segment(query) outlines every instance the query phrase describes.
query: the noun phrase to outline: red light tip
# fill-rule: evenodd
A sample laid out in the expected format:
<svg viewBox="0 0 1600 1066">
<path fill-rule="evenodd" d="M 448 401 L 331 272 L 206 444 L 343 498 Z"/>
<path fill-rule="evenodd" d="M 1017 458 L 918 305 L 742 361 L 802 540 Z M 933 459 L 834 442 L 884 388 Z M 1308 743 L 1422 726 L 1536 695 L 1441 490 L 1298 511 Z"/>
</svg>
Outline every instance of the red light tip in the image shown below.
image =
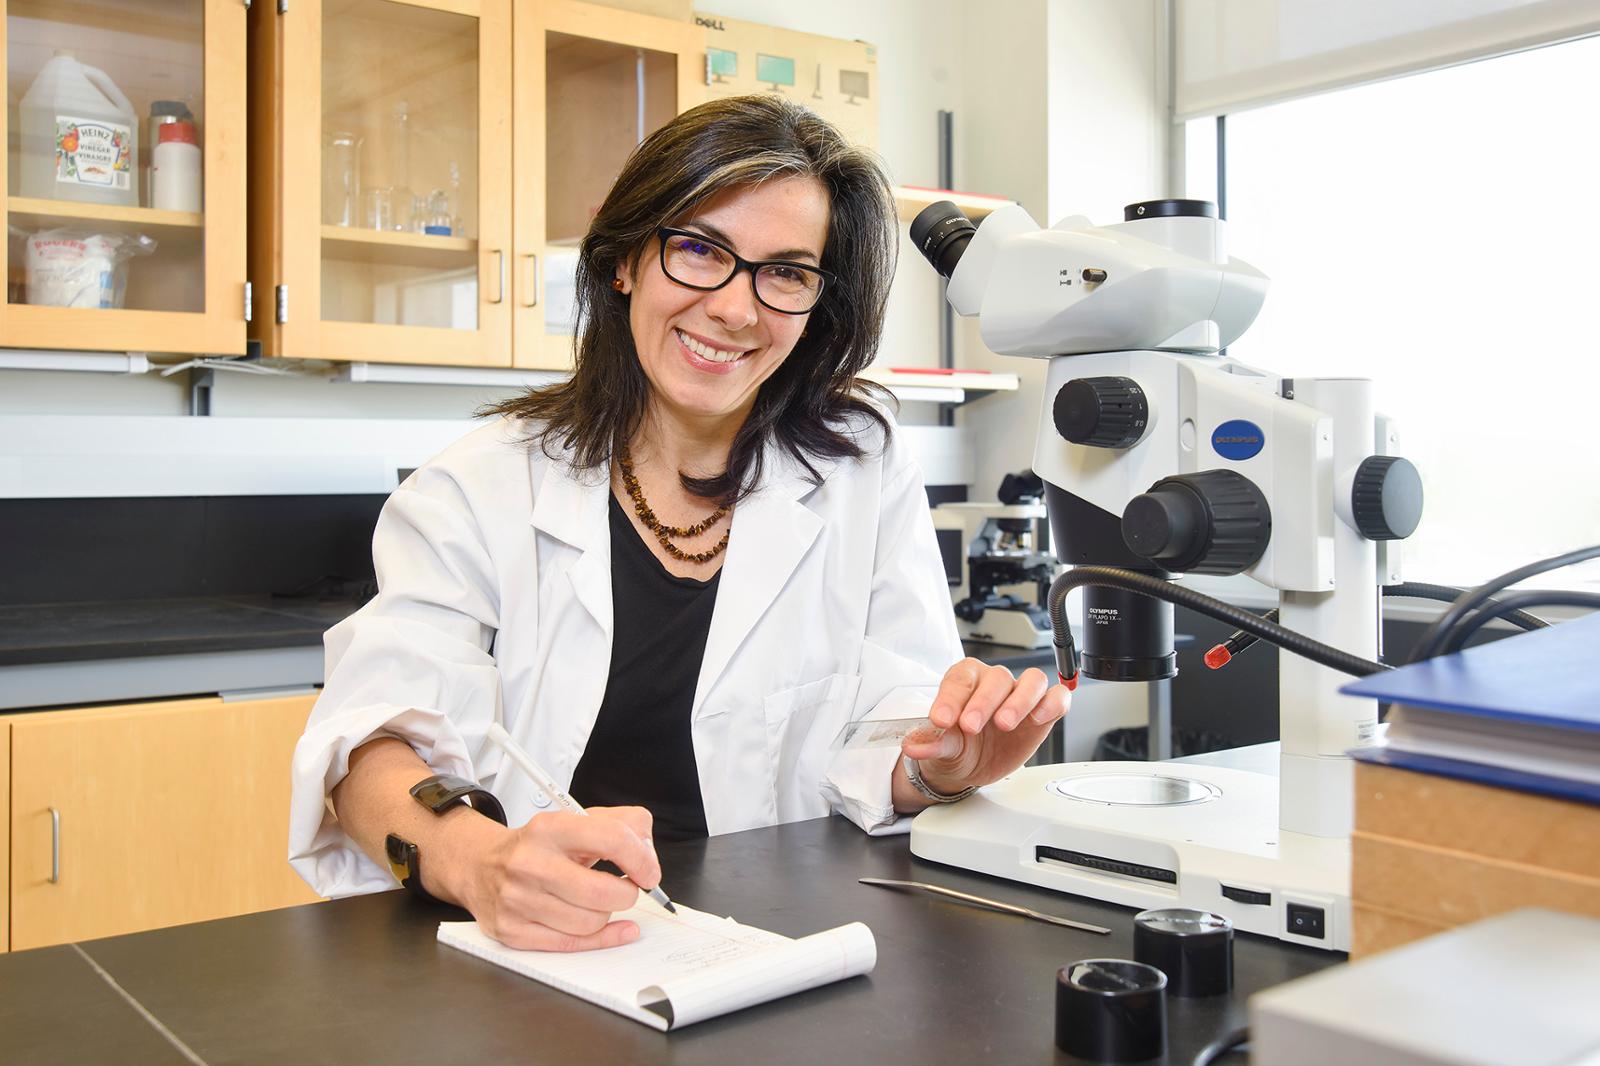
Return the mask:
<svg viewBox="0 0 1600 1066">
<path fill-rule="evenodd" d="M 1070 679 L 1058 673 L 1058 677 L 1061 684 L 1065 686 L 1069 691 L 1075 691 L 1078 685 L 1079 675 L 1075 673 Z"/>
<path fill-rule="evenodd" d="M 1204 662 L 1211 670 L 1219 669 L 1231 661 L 1232 655 L 1225 645 L 1219 644 L 1210 649 L 1204 656 Z"/>
</svg>

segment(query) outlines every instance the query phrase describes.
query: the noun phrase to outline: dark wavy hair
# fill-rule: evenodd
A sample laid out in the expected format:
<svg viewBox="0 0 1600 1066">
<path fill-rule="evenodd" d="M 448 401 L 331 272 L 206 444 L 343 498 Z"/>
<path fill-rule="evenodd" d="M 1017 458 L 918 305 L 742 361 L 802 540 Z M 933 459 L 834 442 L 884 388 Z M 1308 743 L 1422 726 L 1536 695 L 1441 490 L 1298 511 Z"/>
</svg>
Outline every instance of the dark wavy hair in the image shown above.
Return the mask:
<svg viewBox="0 0 1600 1066">
<path fill-rule="evenodd" d="M 792 176 L 815 176 L 829 193 L 829 222 L 821 266 L 837 275 L 810 316 L 804 335 L 776 372 L 762 384 L 746 420 L 735 436 L 724 472 L 698 479 L 679 473 L 685 488 L 704 498 L 732 504 L 750 493 L 760 481 L 764 447 L 773 440 L 820 483 L 814 460 L 862 457 L 861 429 L 874 422 L 888 439 L 889 421 L 869 396 L 888 400 L 888 392 L 856 378 L 876 354 L 896 258 L 898 235 L 891 189 L 874 155 L 846 141 L 837 129 L 810 110 L 773 94 L 716 99 L 686 111 L 645 139 L 630 156 L 581 242 L 576 278 L 576 303 L 579 324 L 572 377 L 485 408 L 481 414 L 515 416 L 530 423 L 531 440 L 553 459 L 564 450 L 577 470 L 600 469 L 634 435 L 646 413 L 650 386 L 641 368 L 631 332 L 627 297 L 611 286 L 619 261 L 635 271 L 661 225 L 671 224 L 721 190 Z"/>
</svg>

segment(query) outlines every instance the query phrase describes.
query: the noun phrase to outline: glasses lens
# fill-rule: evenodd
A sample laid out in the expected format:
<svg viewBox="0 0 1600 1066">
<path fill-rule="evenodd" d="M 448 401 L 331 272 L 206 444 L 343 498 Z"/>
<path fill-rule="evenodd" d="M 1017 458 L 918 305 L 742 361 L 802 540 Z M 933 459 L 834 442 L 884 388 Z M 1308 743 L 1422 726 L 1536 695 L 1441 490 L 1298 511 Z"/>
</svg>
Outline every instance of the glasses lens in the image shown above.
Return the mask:
<svg viewBox="0 0 1600 1066">
<path fill-rule="evenodd" d="M 802 312 L 809 310 L 818 302 L 824 281 L 820 274 L 805 268 L 783 264 L 772 264 L 760 267 L 756 274 L 756 289 L 763 302 L 781 311 Z"/>
<path fill-rule="evenodd" d="M 666 237 L 663 255 L 664 269 L 672 279 L 684 284 L 700 287 L 717 287 L 730 278 L 735 265 L 732 259 L 724 250 L 704 241 L 687 236 L 674 234 Z"/>
</svg>

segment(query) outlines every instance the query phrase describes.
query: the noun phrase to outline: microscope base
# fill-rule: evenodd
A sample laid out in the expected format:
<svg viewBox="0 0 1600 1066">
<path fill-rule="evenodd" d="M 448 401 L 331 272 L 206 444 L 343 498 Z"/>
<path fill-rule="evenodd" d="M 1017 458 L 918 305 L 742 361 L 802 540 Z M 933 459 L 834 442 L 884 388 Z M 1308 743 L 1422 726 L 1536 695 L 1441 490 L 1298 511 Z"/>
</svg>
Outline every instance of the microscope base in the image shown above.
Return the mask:
<svg viewBox="0 0 1600 1066">
<path fill-rule="evenodd" d="M 1348 838 L 1319 838 L 1278 829 L 1278 779 L 1264 774 L 1197 764 L 1088 762 L 1024 768 L 957 804 L 928 809 L 913 821 L 910 850 L 919 858 L 1138 909 L 1184 907 L 1226 915 L 1239 930 L 1327 950 L 1350 950 L 1350 846 Z M 1189 801 L 1156 805 L 1135 798 L 1144 793 Z M 1092 795 L 1100 799 L 1074 798 L 1063 791 Z"/>
<path fill-rule="evenodd" d="M 1050 647 L 1053 643 L 1051 630 L 1038 628 L 1025 612 L 1000 608 L 991 608 L 984 611 L 983 615 L 976 623 L 957 619 L 957 626 L 961 639 L 1029 649 Z"/>
</svg>

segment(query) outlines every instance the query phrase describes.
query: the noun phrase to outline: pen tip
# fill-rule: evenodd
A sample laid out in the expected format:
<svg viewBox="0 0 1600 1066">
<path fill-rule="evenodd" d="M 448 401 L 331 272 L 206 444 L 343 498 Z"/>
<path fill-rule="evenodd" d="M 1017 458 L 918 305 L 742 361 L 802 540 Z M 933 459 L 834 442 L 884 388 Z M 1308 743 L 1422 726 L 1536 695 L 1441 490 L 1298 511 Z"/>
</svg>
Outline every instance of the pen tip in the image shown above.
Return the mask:
<svg viewBox="0 0 1600 1066">
<path fill-rule="evenodd" d="M 668 899 L 663 905 L 668 912 L 675 914 L 677 913 L 676 909 L 672 902 Z"/>
</svg>

